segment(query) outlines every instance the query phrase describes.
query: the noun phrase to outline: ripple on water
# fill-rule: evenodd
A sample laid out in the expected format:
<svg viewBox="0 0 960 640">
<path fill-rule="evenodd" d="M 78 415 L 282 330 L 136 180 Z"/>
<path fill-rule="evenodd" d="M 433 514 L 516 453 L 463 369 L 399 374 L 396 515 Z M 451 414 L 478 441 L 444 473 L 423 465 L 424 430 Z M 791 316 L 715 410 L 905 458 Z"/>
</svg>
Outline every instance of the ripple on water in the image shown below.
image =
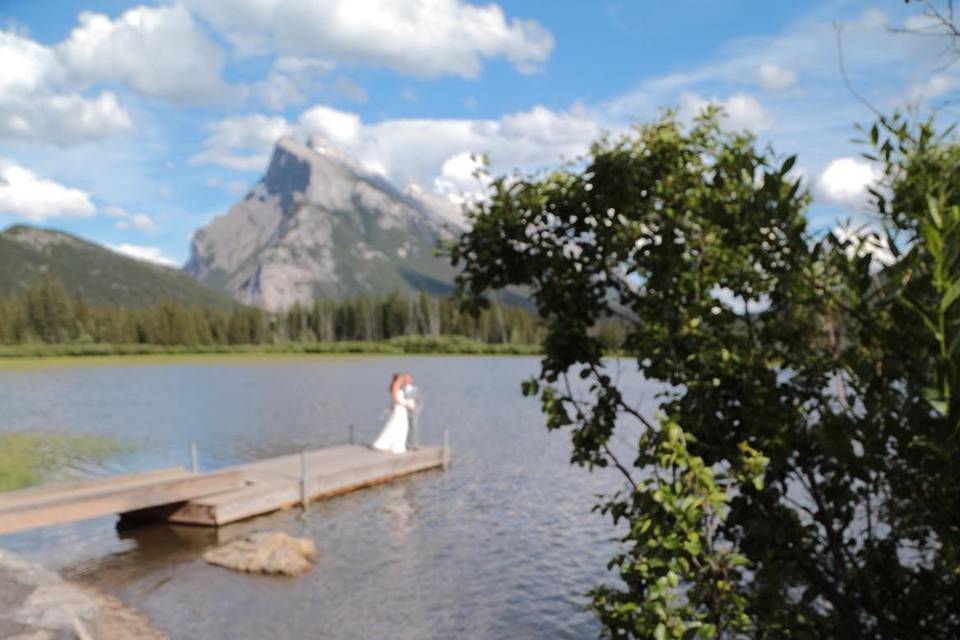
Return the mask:
<svg viewBox="0 0 960 640">
<path fill-rule="evenodd" d="M 450 428 L 455 458 L 449 472 L 429 472 L 312 505 L 305 519 L 295 509 L 214 530 L 163 525 L 117 534 L 111 517 L 5 537 L 0 544 L 42 560 L 141 608 L 172 638 L 503 638 L 595 638 L 600 627 L 585 608 L 588 589 L 609 577 L 605 566 L 615 547 L 609 522 L 590 510 L 596 494 L 617 488 L 617 478 L 608 471 L 593 473 L 569 466 L 569 440 L 565 433 L 546 433 L 538 404 L 519 395 L 519 382 L 537 370 L 534 358 L 376 358 L 190 362 L 138 367 L 79 367 L 0 372 L 0 387 L 11 391 L 0 398 L 5 430 L 55 423 L 83 431 L 123 437 L 137 449 L 85 474 L 120 473 L 189 462 L 188 442 L 197 440 L 204 468 L 216 468 L 238 462 L 346 441 L 350 423 L 360 438 L 371 439 L 383 418 L 388 377 L 398 367 L 414 372 L 427 403 L 421 424 L 422 442 L 439 442 L 442 429 Z M 321 555 L 311 573 L 295 579 L 240 575 L 203 563 L 201 553 L 220 542 L 252 530 L 278 530 L 314 538 Z M 647 394 L 642 381 L 632 381 L 634 387 Z"/>
</svg>

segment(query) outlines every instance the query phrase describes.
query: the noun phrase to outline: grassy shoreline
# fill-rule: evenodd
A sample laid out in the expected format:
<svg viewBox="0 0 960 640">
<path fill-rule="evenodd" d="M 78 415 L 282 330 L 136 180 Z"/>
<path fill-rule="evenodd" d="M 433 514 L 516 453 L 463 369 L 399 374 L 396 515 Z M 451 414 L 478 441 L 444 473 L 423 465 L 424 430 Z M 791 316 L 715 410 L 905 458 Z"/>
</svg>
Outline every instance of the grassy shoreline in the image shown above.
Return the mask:
<svg viewBox="0 0 960 640">
<path fill-rule="evenodd" d="M 0 492 L 39 484 L 64 467 L 76 462 L 101 462 L 112 456 L 127 450 L 126 446 L 112 438 L 85 434 L 75 434 L 41 430 L 37 431 L 17 431 L 0 433 Z"/>
<path fill-rule="evenodd" d="M 541 353 L 540 345 L 489 344 L 458 337 L 439 337 L 405 336 L 377 342 L 351 341 L 329 342 L 298 342 L 257 345 L 164 345 L 81 343 L 47 344 L 42 343 L 0 346 L 0 362 L 24 359 L 63 358 L 82 358 L 144 356 L 217 355 L 339 355 L 358 354 L 391 355 L 429 354 L 470 355 L 537 355 Z"/>
</svg>

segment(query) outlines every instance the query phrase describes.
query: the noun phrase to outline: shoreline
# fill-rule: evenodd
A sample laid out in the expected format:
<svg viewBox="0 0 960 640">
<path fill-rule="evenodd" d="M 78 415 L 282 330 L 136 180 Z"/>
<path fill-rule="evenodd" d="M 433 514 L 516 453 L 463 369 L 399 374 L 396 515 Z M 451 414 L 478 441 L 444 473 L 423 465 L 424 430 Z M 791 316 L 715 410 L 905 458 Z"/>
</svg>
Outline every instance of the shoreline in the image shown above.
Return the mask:
<svg viewBox="0 0 960 640">
<path fill-rule="evenodd" d="M 465 339 L 404 337 L 376 342 L 353 341 L 289 343 L 262 345 L 225 345 L 179 346 L 132 344 L 123 345 L 91 343 L 0 345 L 0 368 L 31 363 L 94 362 L 158 362 L 194 359 L 253 357 L 343 356 L 476 355 L 533 356 L 542 354 L 540 345 L 510 344 L 491 344 Z"/>
<path fill-rule="evenodd" d="M 3 637 L 57 640 L 78 637 L 80 630 L 99 640 L 167 640 L 143 614 L 114 597 L 89 586 L 64 580 L 60 574 L 0 548 L 0 633 Z"/>
</svg>

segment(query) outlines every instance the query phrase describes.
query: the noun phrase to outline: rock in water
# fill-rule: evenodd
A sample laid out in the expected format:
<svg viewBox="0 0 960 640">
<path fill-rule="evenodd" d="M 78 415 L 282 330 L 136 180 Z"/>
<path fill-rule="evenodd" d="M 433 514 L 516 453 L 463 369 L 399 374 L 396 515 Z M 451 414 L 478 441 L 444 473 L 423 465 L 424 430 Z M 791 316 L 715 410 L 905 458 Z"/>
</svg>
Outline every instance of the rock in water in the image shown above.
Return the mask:
<svg viewBox="0 0 960 640">
<path fill-rule="evenodd" d="M 205 553 L 203 557 L 209 563 L 242 572 L 260 573 L 276 575 L 300 575 L 309 571 L 318 554 L 314 542 L 308 538 L 294 538 L 282 532 L 257 532 Z"/>
</svg>

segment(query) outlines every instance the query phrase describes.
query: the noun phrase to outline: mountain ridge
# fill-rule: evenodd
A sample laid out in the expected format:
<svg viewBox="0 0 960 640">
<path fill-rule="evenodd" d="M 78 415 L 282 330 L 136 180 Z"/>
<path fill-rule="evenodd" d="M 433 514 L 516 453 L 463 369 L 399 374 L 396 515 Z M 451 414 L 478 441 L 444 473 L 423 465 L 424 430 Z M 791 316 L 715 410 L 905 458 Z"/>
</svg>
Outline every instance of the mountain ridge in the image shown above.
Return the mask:
<svg viewBox="0 0 960 640">
<path fill-rule="evenodd" d="M 235 304 L 229 297 L 198 282 L 178 269 L 155 264 L 122 255 L 104 246 L 63 231 L 17 223 L 0 232 L 0 292 L 6 295 L 24 292 L 45 272 L 58 279 L 71 296 L 80 294 L 91 304 L 127 306 L 145 306 L 163 298 L 171 298 L 187 304 L 195 304 L 227 309 Z"/>
<path fill-rule="evenodd" d="M 458 208 L 417 186 L 398 187 L 316 137 L 305 144 L 288 136 L 278 139 L 263 177 L 238 203 L 195 233 L 185 271 L 205 284 L 229 294 L 241 302 L 276 310 L 322 298 L 340 298 L 361 293 L 375 295 L 424 289 L 433 294 L 451 291 L 455 274 L 451 266 L 433 254 L 438 241 L 451 238 L 462 229 Z"/>
</svg>

